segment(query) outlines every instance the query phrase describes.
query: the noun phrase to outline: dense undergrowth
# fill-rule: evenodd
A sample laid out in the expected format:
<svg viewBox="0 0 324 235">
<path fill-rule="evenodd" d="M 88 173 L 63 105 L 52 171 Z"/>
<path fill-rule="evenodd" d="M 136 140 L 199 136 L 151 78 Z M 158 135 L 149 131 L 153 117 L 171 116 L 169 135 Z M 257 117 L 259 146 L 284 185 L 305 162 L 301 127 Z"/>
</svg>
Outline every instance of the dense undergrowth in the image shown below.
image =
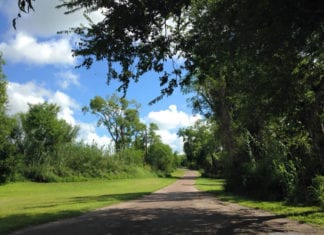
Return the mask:
<svg viewBox="0 0 324 235">
<path fill-rule="evenodd" d="M 8 179 L 9 182 L 22 181 L 47 182 L 57 182 L 80 181 L 95 179 L 115 179 L 142 178 L 162 176 L 168 176 L 180 163 L 180 159 L 177 155 L 170 154 L 168 162 L 146 162 L 144 151 L 133 149 L 127 149 L 116 154 L 100 148 L 95 145 L 89 145 L 81 143 L 70 143 L 61 146 L 52 156 L 42 163 L 26 164 L 23 156 L 15 159 L 14 166 Z M 160 156 L 162 160 L 164 158 Z"/>
</svg>

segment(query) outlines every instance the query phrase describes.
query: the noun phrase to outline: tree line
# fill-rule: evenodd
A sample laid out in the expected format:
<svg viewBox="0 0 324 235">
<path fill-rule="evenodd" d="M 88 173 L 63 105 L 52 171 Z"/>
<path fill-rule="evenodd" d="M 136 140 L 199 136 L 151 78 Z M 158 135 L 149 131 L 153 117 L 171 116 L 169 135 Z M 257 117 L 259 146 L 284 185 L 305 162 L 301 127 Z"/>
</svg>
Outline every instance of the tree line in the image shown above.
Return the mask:
<svg viewBox="0 0 324 235">
<path fill-rule="evenodd" d="M 323 202 L 324 146 L 324 84 L 323 80 L 324 68 L 323 56 L 324 8 L 323 1 L 292 0 L 273 1 L 231 0 L 129 1 L 95 1 L 77 0 L 64 2 L 58 7 L 66 9 L 67 15 L 82 9 L 87 13 L 100 10 L 105 17 L 102 21 L 85 26 L 72 28 L 61 33 L 76 33 L 82 40 L 73 51 L 74 55 L 82 57 L 84 61 L 79 65 L 88 68 L 97 60 L 106 60 L 108 67 L 108 82 L 113 79 L 121 82 L 120 90 L 126 92 L 130 81 L 138 81 L 145 72 L 154 71 L 159 74 L 157 80 L 161 86 L 161 91 L 153 103 L 172 93 L 179 85 L 183 91 L 196 93 L 191 102 L 194 110 L 205 115 L 206 121 L 188 129 L 179 131 L 179 135 L 185 137 L 185 151 L 190 165 L 203 168 L 211 174 L 217 174 L 221 171 L 226 180 L 226 190 L 271 199 L 285 199 L 295 202 Z M 176 62 L 177 57 L 181 59 L 182 63 Z"/>
<path fill-rule="evenodd" d="M 158 175 L 162 176 L 169 175 L 181 162 L 181 158 L 167 145 L 162 142 L 160 137 L 157 133 L 158 128 L 156 124 L 152 123 L 147 126 L 140 122 L 138 107 L 129 108 L 130 102 L 123 98 L 113 95 L 106 100 L 100 97 L 96 97 L 90 101 L 90 107 L 85 107 L 84 111 L 90 111 L 95 114 L 99 115 L 98 125 L 103 124 L 107 129 L 112 138 L 114 146 L 108 148 L 101 148 L 94 143 L 90 145 L 76 140 L 79 129 L 58 118 L 60 107 L 55 104 L 45 102 L 40 104 L 29 105 L 29 111 L 11 117 L 6 114 L 7 97 L 6 92 L 6 81 L 0 69 L 0 119 L 1 123 L 0 130 L 0 183 L 27 179 L 38 182 L 85 180 L 91 178 L 112 178 L 141 177 Z"/>
</svg>

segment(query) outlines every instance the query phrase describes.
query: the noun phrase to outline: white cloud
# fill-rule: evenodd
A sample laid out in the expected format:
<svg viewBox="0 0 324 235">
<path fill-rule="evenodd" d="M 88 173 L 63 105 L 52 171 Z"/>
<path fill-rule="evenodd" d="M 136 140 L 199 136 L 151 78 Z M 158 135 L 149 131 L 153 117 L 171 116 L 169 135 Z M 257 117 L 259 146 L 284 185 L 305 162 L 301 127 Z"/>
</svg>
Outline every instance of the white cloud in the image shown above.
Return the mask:
<svg viewBox="0 0 324 235">
<path fill-rule="evenodd" d="M 74 100 L 64 93 L 59 91 L 52 92 L 41 86 L 32 81 L 24 84 L 9 82 L 7 87 L 8 101 L 8 114 L 12 115 L 18 113 L 23 112 L 27 112 L 29 108 L 28 104 L 37 104 L 42 103 L 46 101 L 59 105 L 61 109 L 57 116 L 62 119 L 73 125 L 77 124 L 73 116 L 74 110 L 79 109 L 79 106 Z"/>
<path fill-rule="evenodd" d="M 161 138 L 162 142 L 170 146 L 173 150 L 173 151 L 177 151 L 179 153 L 183 153 L 183 143 L 182 139 L 178 137 L 176 133 L 172 133 L 171 131 L 167 130 L 158 130 L 157 133 Z"/>
<path fill-rule="evenodd" d="M 176 105 L 170 105 L 168 109 L 167 110 L 163 110 L 156 112 L 151 112 L 148 114 L 148 118 L 151 122 L 156 123 L 159 127 L 161 129 L 168 129 L 168 130 L 186 126 L 189 126 L 195 123 L 200 117 L 199 115 L 197 116 L 188 115 L 188 114 L 182 111 L 178 111 Z"/>
<path fill-rule="evenodd" d="M 83 11 L 78 11 L 72 14 L 64 15 L 65 9 L 56 9 L 56 6 L 62 3 L 60 0 L 49 0 L 35 1 L 34 4 L 35 11 L 30 11 L 30 14 L 21 13 L 22 17 L 16 20 L 16 31 L 12 26 L 12 21 L 17 15 L 19 11 L 17 5 L 17 1 L 7 0 L 0 0 L 0 12 L 7 17 L 7 31 L 2 33 L 0 37 L 0 51 L 2 51 L 5 59 L 14 62 L 20 62 L 28 64 L 47 65 L 47 64 L 62 65 L 75 65 L 76 60 L 72 55 L 71 48 L 80 40 L 74 35 L 57 35 L 58 31 L 67 30 L 72 27 L 76 27 L 80 25 L 89 25 L 88 21 L 83 15 Z M 101 21 L 104 17 L 99 10 L 88 15 L 95 23 Z"/>
<path fill-rule="evenodd" d="M 75 74 L 70 70 L 69 71 L 61 72 L 56 74 L 57 77 L 61 79 L 58 82 L 59 86 L 63 89 L 67 89 L 68 88 L 72 85 L 80 86 L 79 80 L 79 76 Z"/>
<path fill-rule="evenodd" d="M 0 51 L 2 51 L 6 60 L 10 60 L 14 62 L 19 62 L 29 64 L 34 64 L 43 65 L 47 64 L 64 65 L 71 65 L 75 64 L 75 59 L 72 55 L 71 48 L 68 38 L 62 38 L 57 40 L 39 41 L 32 37 L 24 33 L 18 33 L 14 39 L 8 43 L 0 43 Z"/>
<path fill-rule="evenodd" d="M 50 95 L 50 92 L 44 88 L 35 84 L 34 82 L 29 82 L 25 84 L 22 84 L 10 82 L 8 84 L 7 90 L 9 103 L 8 104 L 8 114 L 12 115 L 21 112 L 27 112 L 29 108 L 28 104 L 36 104 L 44 102 L 47 100 Z"/>
<path fill-rule="evenodd" d="M 173 150 L 183 154 L 183 143 L 182 139 L 177 136 L 178 128 L 191 126 L 198 120 L 202 117 L 199 115 L 196 116 L 188 114 L 182 111 L 178 111 L 176 105 L 170 105 L 168 109 L 155 112 L 150 112 L 148 115 L 147 120 L 158 125 L 159 129 L 157 132 L 161 137 L 162 142 L 169 145 Z"/>
<path fill-rule="evenodd" d="M 92 123 L 78 123 L 78 125 L 80 128 L 78 140 L 90 145 L 95 143 L 96 144 L 100 147 L 104 148 L 105 149 L 112 150 L 113 144 L 112 139 L 105 135 L 101 136 L 96 133 L 96 124 Z"/>
<path fill-rule="evenodd" d="M 80 108 L 78 104 L 66 94 L 60 91 L 56 91 L 54 94 L 53 93 L 49 99 L 50 104 L 51 103 L 54 103 L 58 105 L 61 109 L 59 113 L 58 112 L 58 117 L 65 120 L 68 123 L 72 125 L 76 125 L 76 122 L 73 115 L 75 110 Z"/>
</svg>

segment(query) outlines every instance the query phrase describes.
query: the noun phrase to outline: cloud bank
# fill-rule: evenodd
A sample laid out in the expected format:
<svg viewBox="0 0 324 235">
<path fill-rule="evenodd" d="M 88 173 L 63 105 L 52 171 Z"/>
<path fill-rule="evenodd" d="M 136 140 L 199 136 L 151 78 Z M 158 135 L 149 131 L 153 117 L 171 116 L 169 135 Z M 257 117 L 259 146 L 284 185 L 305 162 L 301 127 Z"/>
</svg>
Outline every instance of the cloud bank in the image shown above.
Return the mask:
<svg viewBox="0 0 324 235">
<path fill-rule="evenodd" d="M 63 38 L 56 40 L 38 41 L 34 38 L 24 33 L 18 33 L 13 40 L 7 43 L 5 42 L 0 43 L 0 51 L 2 51 L 6 60 L 9 60 L 15 63 L 20 63 L 42 65 L 46 65 L 50 64 L 55 65 L 75 65 L 75 59 L 72 55 L 71 48 L 68 38 Z"/>
</svg>

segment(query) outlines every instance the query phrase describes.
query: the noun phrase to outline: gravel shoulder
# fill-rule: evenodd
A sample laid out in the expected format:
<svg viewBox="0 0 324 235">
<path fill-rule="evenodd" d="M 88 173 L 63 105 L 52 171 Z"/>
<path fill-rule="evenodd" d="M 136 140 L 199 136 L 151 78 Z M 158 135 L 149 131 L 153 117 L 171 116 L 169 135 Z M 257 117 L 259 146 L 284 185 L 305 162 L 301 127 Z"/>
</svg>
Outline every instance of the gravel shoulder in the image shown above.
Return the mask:
<svg viewBox="0 0 324 235">
<path fill-rule="evenodd" d="M 194 171 L 187 171 L 184 177 L 171 185 L 139 199 L 96 210 L 78 217 L 58 221 L 24 229 L 13 233 L 14 235 L 27 234 L 37 235 L 68 234 L 73 234 L 77 235 L 90 234 L 98 235 L 109 234 L 324 234 L 324 231 L 314 227 L 265 212 L 260 210 L 250 209 L 236 204 L 220 201 L 211 195 L 198 191 L 194 186 L 197 173 Z"/>
</svg>

